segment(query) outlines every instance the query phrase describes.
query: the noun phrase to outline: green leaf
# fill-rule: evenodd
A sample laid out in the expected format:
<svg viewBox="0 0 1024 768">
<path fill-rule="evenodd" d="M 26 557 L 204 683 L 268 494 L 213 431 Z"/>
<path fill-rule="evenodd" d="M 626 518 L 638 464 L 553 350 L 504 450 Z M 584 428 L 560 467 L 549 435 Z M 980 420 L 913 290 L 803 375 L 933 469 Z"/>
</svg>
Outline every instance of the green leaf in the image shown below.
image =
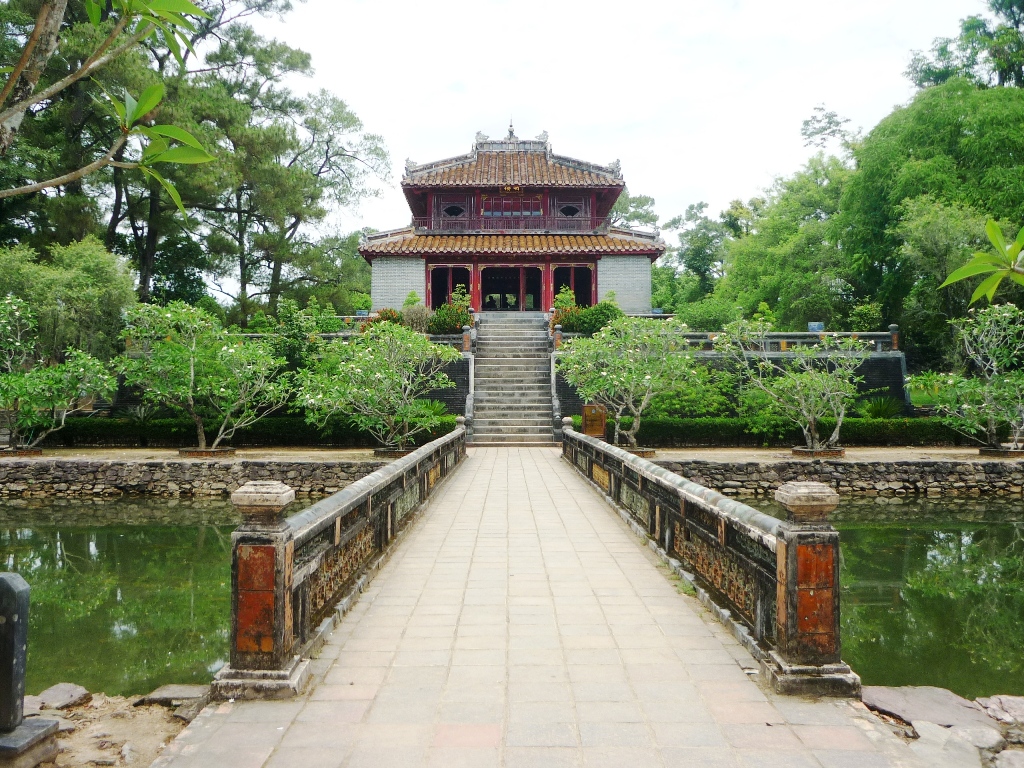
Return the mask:
<svg viewBox="0 0 1024 768">
<path fill-rule="evenodd" d="M 156 179 L 158 181 L 175 203 L 178 209 L 187 221 L 189 217 L 183 206 L 180 196 L 175 187 L 156 171 L 145 166 L 140 166 L 140 170 L 146 175 Z"/>
<path fill-rule="evenodd" d="M 1012 270 L 1009 274 L 1010 279 L 1019 284 L 1024 286 L 1024 274 Z"/>
<path fill-rule="evenodd" d="M 964 266 L 956 270 L 951 274 L 947 278 L 939 287 L 943 288 L 961 280 L 981 274 L 995 271 L 1005 267 L 1001 264 L 995 265 L 980 262 L 975 259 Z"/>
<path fill-rule="evenodd" d="M 94 0 L 85 0 L 85 6 L 87 15 L 90 22 L 93 26 L 97 26 L 100 24 L 102 16 L 102 9 L 98 3 Z"/>
<path fill-rule="evenodd" d="M 147 127 L 145 131 L 146 135 L 160 135 L 174 140 L 186 145 L 194 147 L 198 149 L 203 149 L 202 144 L 187 131 L 172 125 L 155 125 Z"/>
<path fill-rule="evenodd" d="M 187 0 L 152 0 L 147 3 L 147 7 L 153 12 L 164 11 L 194 16 L 202 18 L 210 18 L 209 14 Z"/>
<path fill-rule="evenodd" d="M 1000 228 L 995 220 L 989 219 L 986 225 L 986 233 L 990 241 L 1000 254 L 1004 254 L 1008 251 L 1003 234 Z"/>
<path fill-rule="evenodd" d="M 151 162 L 189 164 L 199 164 L 212 161 L 215 158 L 204 150 L 189 146 L 177 146 L 169 149 L 163 152 L 158 156 L 154 157 Z"/>
<path fill-rule="evenodd" d="M 148 144 L 144 150 L 142 157 L 142 163 L 152 162 L 160 154 L 168 150 L 169 144 L 165 138 L 157 137 Z"/>
<path fill-rule="evenodd" d="M 126 89 L 124 90 L 125 108 L 124 121 L 126 126 L 130 126 L 135 122 L 138 103 Z"/>
<path fill-rule="evenodd" d="M 983 281 L 978 287 L 972 295 L 970 302 L 972 304 L 984 296 L 991 302 L 997 288 L 1005 276 L 1005 272 L 996 272 Z"/>
<path fill-rule="evenodd" d="M 165 92 L 165 88 L 162 82 L 158 82 L 145 89 L 140 96 L 136 109 L 137 114 L 136 119 L 140 119 L 150 112 L 163 100 Z"/>
</svg>

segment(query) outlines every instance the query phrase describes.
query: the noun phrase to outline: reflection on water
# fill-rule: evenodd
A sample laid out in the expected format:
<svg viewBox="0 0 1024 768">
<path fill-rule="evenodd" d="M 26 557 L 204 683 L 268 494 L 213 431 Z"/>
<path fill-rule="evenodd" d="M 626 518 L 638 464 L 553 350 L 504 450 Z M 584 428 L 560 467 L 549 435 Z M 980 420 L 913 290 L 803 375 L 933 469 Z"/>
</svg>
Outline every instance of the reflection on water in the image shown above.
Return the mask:
<svg viewBox="0 0 1024 768">
<path fill-rule="evenodd" d="M 219 502 L 181 504 L 163 501 L 135 502 L 62 502 L 58 507 L 0 503 L 0 552 L 4 570 L 19 572 L 31 585 L 27 692 L 37 693 L 55 682 L 70 681 L 113 695 L 145 693 L 167 682 L 207 682 L 226 659 L 230 608 L 230 533 L 236 522 L 229 505 Z M 142 525 L 125 524 L 131 519 L 148 521 Z"/>
<path fill-rule="evenodd" d="M 1024 505 L 1019 501 L 992 499 L 917 500 L 896 505 L 865 499 L 845 500 L 834 517 L 841 543 L 842 629 L 843 657 L 868 685 L 937 685 L 971 698 L 1000 693 L 1024 695 L 1024 655 L 1019 647 L 1024 636 L 1024 521 Z M 754 505 L 778 515 L 779 509 L 759 500 Z"/>
</svg>

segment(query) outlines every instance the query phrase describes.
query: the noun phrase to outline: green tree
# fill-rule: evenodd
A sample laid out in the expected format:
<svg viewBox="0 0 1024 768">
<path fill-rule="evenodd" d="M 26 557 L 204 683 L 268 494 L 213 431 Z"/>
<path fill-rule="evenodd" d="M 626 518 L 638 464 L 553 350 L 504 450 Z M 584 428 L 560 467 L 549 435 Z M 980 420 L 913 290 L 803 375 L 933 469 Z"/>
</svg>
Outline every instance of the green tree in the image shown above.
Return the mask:
<svg viewBox="0 0 1024 768">
<path fill-rule="evenodd" d="M 709 206 L 704 201 L 689 205 L 685 213 L 666 222 L 665 229 L 678 232 L 679 246 L 669 254 L 670 260 L 675 260 L 687 271 L 696 276 L 700 293 L 704 296 L 713 290 L 715 280 L 722 275 L 724 256 L 724 245 L 730 231 L 726 225 L 707 216 L 705 212 Z"/>
<path fill-rule="evenodd" d="M 84 408 L 92 398 L 108 396 L 113 390 L 115 382 L 101 362 L 86 353 L 73 349 L 66 351 L 64 363 L 54 363 L 41 358 L 38 352 L 36 319 L 29 305 L 21 299 L 8 295 L 0 301 L 0 420 L 8 434 L 10 448 L 35 447 L 48 435 L 64 426 L 66 417 Z"/>
<path fill-rule="evenodd" d="M 694 356 L 683 334 L 687 328 L 672 319 L 666 321 L 643 318 L 620 317 L 592 336 L 569 339 L 557 357 L 558 370 L 585 400 L 601 403 L 610 409 L 614 425 L 613 443 L 618 444 L 621 433 L 632 447 L 636 447 L 642 416 L 657 394 L 682 388 L 689 379 L 694 368 Z M 622 420 L 627 416 L 633 420 L 628 430 L 621 430 Z"/>
<path fill-rule="evenodd" d="M 108 252 L 96 238 L 88 237 L 83 241 L 50 248 L 50 258 L 45 260 L 34 250 L 26 246 L 0 248 L 0 295 L 14 295 L 30 305 L 38 327 L 38 353 L 49 362 L 61 362 L 67 348 L 77 348 L 107 361 L 114 353 L 118 336 L 123 324 L 122 314 L 135 304 L 134 280 L 124 261 Z"/>
<path fill-rule="evenodd" d="M 342 417 L 373 435 L 384 447 L 400 449 L 410 444 L 416 436 L 435 428 L 441 423 L 443 408 L 437 403 L 423 399 L 428 392 L 456 386 L 442 370 L 446 365 L 459 359 L 460 353 L 451 346 L 431 343 L 424 335 L 392 322 L 374 323 L 362 334 L 350 340 L 332 341 L 322 351 L 318 361 L 298 373 L 299 401 L 306 411 L 308 421 L 324 427 L 331 418 Z"/>
<path fill-rule="evenodd" d="M 632 196 L 625 187 L 612 208 L 609 216 L 612 226 L 628 226 L 656 227 L 659 217 L 654 211 L 655 200 L 651 196 L 641 195 Z"/>
<path fill-rule="evenodd" d="M 782 330 L 805 330 L 808 321 L 824 321 L 827 327 L 837 327 L 843 322 L 855 298 L 852 272 L 847 258 L 837 243 L 835 220 L 840 209 L 840 197 L 851 172 L 839 158 L 817 155 L 799 172 L 788 178 L 777 180 L 770 190 L 749 235 L 728 240 L 724 245 L 726 273 L 715 288 L 714 297 L 720 307 L 740 306 L 744 316 L 750 317 L 761 303 L 773 307 Z"/>
<path fill-rule="evenodd" d="M 864 343 L 852 338 L 824 337 L 818 344 L 796 347 L 787 352 L 772 352 L 767 336 L 772 329 L 771 324 L 763 321 L 740 321 L 727 328 L 725 332 L 714 337 L 715 348 L 736 366 L 748 390 L 754 393 L 758 410 L 765 410 L 801 427 L 807 448 L 813 450 L 837 446 L 847 411 L 856 399 L 858 382 L 862 380 L 854 373 L 870 352 Z M 834 420 L 834 430 L 828 438 L 822 439 L 820 425 L 823 419 Z"/>
<path fill-rule="evenodd" d="M 129 386 L 139 387 L 146 401 L 183 411 L 195 424 L 199 449 L 207 449 L 206 423 L 212 418 L 217 424 L 217 432 L 209 448 L 216 449 L 223 440 L 230 440 L 237 429 L 247 427 L 284 406 L 291 396 L 290 376 L 284 372 L 286 360 L 274 356 L 269 346 L 261 341 L 233 339 L 224 332 L 216 318 L 200 309 L 178 302 L 165 306 L 139 305 L 128 313 L 123 337 L 127 351 L 115 364 Z"/>
</svg>

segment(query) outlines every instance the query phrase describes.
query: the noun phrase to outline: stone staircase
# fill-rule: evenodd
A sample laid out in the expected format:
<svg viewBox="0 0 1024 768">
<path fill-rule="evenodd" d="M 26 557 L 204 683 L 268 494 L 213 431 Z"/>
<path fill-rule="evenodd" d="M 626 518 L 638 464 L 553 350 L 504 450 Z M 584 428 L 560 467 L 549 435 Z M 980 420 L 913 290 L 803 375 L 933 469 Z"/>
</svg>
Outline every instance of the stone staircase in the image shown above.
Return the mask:
<svg viewBox="0 0 1024 768">
<path fill-rule="evenodd" d="M 554 445 L 550 373 L 550 355 L 547 322 L 543 313 L 492 312 L 480 314 L 475 361 L 473 430 L 472 443 L 479 445 Z"/>
</svg>

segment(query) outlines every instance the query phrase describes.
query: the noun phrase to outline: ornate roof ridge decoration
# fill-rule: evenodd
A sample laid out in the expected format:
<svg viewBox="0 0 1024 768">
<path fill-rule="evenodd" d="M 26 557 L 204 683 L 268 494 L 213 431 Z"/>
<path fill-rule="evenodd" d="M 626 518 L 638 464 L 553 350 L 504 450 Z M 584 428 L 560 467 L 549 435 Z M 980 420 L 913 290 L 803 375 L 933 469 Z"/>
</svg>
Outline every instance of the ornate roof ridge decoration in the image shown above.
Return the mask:
<svg viewBox="0 0 1024 768">
<path fill-rule="evenodd" d="M 364 256 L 391 255 L 417 257 L 432 253 L 488 255 L 516 254 L 559 255 L 563 254 L 616 255 L 635 254 L 658 257 L 665 250 L 666 244 L 657 233 L 638 232 L 625 228 L 612 227 L 606 232 L 585 232 L 550 233 L 540 232 L 505 233 L 448 233 L 442 234 L 419 231 L 411 227 L 369 235 L 359 250 Z"/>
<path fill-rule="evenodd" d="M 488 186 L 509 183 L 542 186 L 624 186 L 621 163 L 617 160 L 606 166 L 553 153 L 546 130 L 534 139 L 519 139 L 510 126 L 509 135 L 498 139 L 491 139 L 481 132 L 477 132 L 471 152 L 465 154 L 421 164 L 406 160 L 402 186 Z M 538 169 L 535 163 L 520 163 L 519 175 L 526 178 L 502 180 L 479 177 L 486 174 L 486 169 L 480 168 L 492 153 L 498 155 L 543 156 L 543 167 Z M 565 169 L 579 173 L 562 174 L 564 178 L 551 178 L 551 170 Z M 463 174 L 453 173 L 461 169 Z M 537 178 L 530 177 L 539 174 Z"/>
</svg>

